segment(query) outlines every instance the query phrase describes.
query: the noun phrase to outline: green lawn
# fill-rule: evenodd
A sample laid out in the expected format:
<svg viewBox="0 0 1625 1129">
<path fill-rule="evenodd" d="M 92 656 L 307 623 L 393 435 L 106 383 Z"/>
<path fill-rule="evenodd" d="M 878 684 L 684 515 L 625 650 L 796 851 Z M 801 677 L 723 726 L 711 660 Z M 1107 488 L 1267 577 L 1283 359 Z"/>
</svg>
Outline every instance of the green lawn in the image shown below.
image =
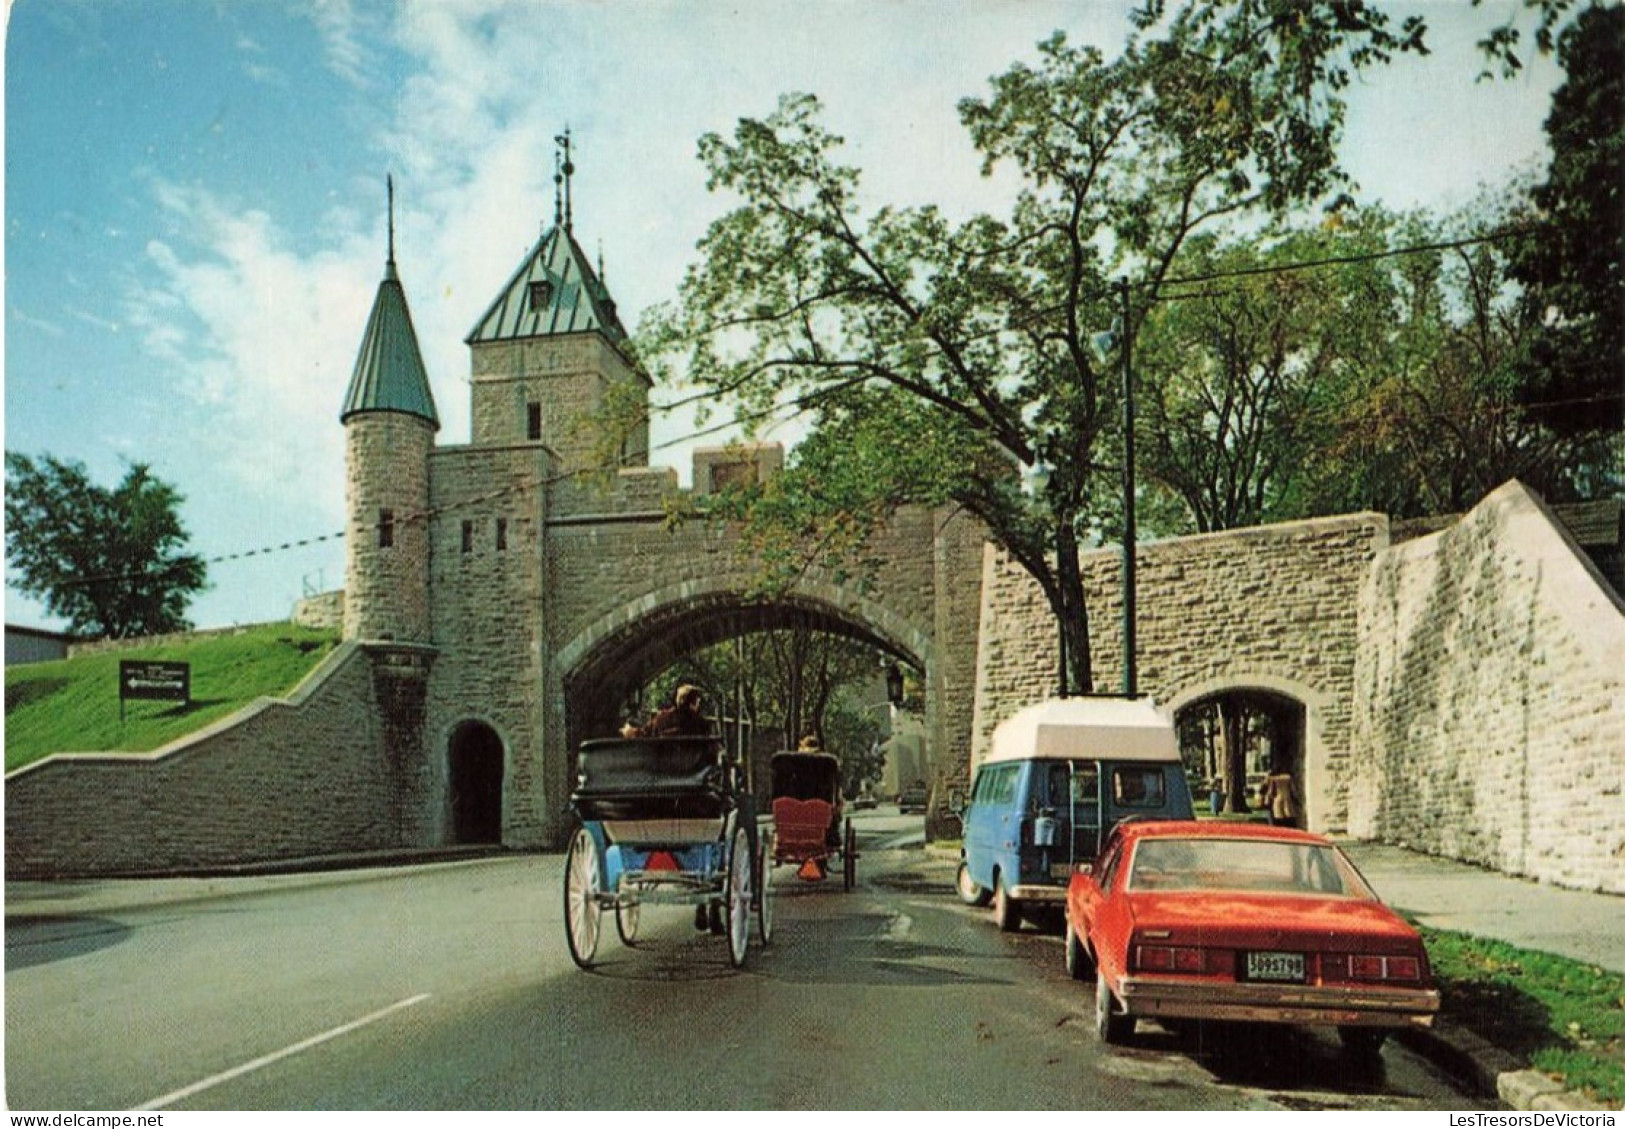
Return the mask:
<svg viewBox="0 0 1625 1129">
<path fill-rule="evenodd" d="M 1584 1092 L 1615 1109 L 1625 1102 L 1625 976 L 1569 959 L 1462 934 L 1420 927 L 1443 998 L 1442 1015 L 1529 1063 L 1535 1069 L 1561 1079 L 1567 1088 Z"/>
<path fill-rule="evenodd" d="M 263 695 L 284 696 L 338 644 L 337 633 L 282 624 L 260 625 L 230 634 L 205 636 L 173 644 L 139 647 L 59 661 L 6 667 L 5 675 L 5 767 L 8 772 L 56 752 L 147 752 L 220 719 Z M 188 704 L 160 701 L 129 701 L 121 722 L 118 677 L 120 659 L 183 661 L 191 666 L 191 700 Z"/>
</svg>

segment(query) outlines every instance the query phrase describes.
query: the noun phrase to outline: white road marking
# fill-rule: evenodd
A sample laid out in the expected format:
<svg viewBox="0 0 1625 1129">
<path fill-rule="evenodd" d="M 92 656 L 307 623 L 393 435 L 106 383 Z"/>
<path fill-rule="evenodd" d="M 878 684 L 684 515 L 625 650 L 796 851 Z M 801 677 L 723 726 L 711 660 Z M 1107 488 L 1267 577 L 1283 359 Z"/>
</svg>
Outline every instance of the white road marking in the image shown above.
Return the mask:
<svg viewBox="0 0 1625 1129">
<path fill-rule="evenodd" d="M 420 994 L 399 1001 L 375 1012 L 223 1072 L 208 1077 L 197 1082 L 154 1099 L 135 1108 L 143 1111 L 160 1109 L 230 1080 L 252 1072 L 378 1021 L 396 1012 L 430 999 L 430 994 Z"/>
<path fill-rule="evenodd" d="M 900 942 L 905 941 L 912 927 L 912 920 L 908 915 L 899 913 L 893 916 L 885 933 L 884 939 L 893 942 Z"/>
</svg>

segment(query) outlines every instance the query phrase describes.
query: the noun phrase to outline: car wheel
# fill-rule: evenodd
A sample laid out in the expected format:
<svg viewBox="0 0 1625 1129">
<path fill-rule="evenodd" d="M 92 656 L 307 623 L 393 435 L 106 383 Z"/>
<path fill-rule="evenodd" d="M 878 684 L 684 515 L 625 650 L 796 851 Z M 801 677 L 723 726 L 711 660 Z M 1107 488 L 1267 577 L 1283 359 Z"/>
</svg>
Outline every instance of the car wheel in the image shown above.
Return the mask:
<svg viewBox="0 0 1625 1129">
<path fill-rule="evenodd" d="M 967 865 L 962 862 L 959 867 L 956 878 L 956 886 L 959 897 L 963 904 L 977 908 L 986 907 L 991 897 L 990 892 L 976 883 L 969 874 Z"/>
<path fill-rule="evenodd" d="M 1356 1057 L 1363 1059 L 1375 1058 L 1379 1055 L 1388 1035 L 1387 1030 L 1380 1028 L 1346 1026 L 1338 1028 L 1339 1037 L 1346 1051 Z"/>
<path fill-rule="evenodd" d="M 1001 931 L 1008 932 L 1018 931 L 1021 924 L 1021 915 L 1018 901 L 1008 896 L 1002 876 L 994 875 L 995 888 L 993 896 L 993 915 L 996 924 Z"/>
<path fill-rule="evenodd" d="M 1120 1045 L 1127 1042 L 1133 1032 L 1135 1021 L 1132 1017 L 1117 1012 L 1115 1001 L 1104 974 L 1096 972 L 1096 996 L 1095 1017 L 1097 1033 L 1103 1042 L 1112 1045 Z"/>
<path fill-rule="evenodd" d="M 1070 976 L 1075 980 L 1086 980 L 1094 975 L 1094 965 L 1087 952 L 1082 937 L 1078 934 L 1070 920 L 1066 922 L 1065 959 L 1065 967 Z"/>
</svg>

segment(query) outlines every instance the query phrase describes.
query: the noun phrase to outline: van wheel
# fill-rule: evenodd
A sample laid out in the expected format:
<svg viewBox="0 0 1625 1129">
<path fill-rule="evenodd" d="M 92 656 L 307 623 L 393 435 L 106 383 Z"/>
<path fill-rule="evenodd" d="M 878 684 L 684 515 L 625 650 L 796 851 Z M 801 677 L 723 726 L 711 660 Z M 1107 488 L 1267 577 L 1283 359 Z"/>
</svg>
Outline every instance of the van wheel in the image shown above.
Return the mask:
<svg viewBox="0 0 1625 1129">
<path fill-rule="evenodd" d="M 1075 980 L 1088 980 L 1094 975 L 1094 965 L 1088 954 L 1081 937 L 1076 931 L 1071 921 L 1066 922 L 1065 959 L 1065 967 L 1070 976 Z"/>
<path fill-rule="evenodd" d="M 1019 931 L 1021 924 L 1021 913 L 1019 901 L 1008 896 L 1002 875 L 994 875 L 995 889 L 993 896 L 993 915 L 996 924 L 1001 931 L 1008 932 Z"/>
<path fill-rule="evenodd" d="M 987 906 L 991 898 L 991 892 L 978 885 L 969 874 L 967 865 L 963 861 L 959 866 L 956 878 L 957 894 L 964 905 L 979 908 Z"/>
</svg>

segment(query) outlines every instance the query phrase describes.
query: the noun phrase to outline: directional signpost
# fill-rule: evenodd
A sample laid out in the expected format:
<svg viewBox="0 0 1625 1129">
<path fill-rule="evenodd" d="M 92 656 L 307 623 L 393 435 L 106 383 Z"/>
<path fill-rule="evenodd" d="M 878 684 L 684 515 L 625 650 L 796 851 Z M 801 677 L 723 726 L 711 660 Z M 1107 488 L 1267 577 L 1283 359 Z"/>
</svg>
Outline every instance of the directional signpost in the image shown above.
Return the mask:
<svg viewBox="0 0 1625 1129">
<path fill-rule="evenodd" d="M 124 719 L 124 703 L 129 700 L 163 700 L 190 703 L 190 664 L 183 662 L 121 660 L 119 673 L 120 719 Z"/>
</svg>

